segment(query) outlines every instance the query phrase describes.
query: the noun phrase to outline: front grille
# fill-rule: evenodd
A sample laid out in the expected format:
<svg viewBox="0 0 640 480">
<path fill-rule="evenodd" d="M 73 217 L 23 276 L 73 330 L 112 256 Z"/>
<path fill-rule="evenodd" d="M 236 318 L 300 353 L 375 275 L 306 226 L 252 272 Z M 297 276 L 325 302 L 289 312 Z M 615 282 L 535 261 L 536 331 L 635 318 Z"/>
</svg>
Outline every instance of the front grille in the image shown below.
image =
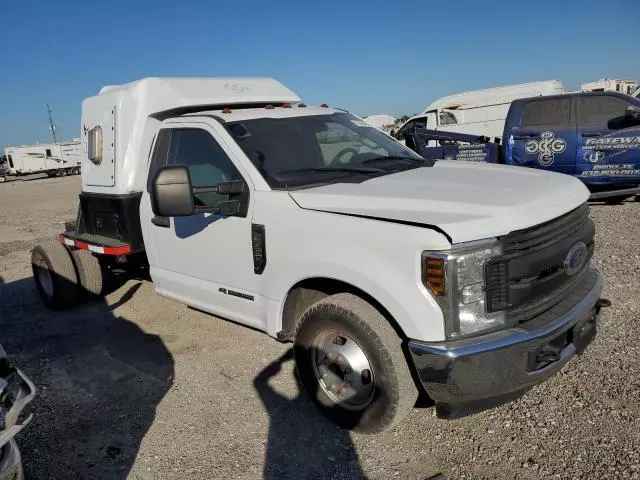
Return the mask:
<svg viewBox="0 0 640 480">
<path fill-rule="evenodd" d="M 589 206 L 585 203 L 576 209 L 558 218 L 542 224 L 529 228 L 512 232 L 503 238 L 503 254 L 508 255 L 517 254 L 536 249 L 544 248 L 558 240 L 560 237 L 571 235 L 581 228 L 589 219 L 588 215 L 589 211 Z"/>
<path fill-rule="evenodd" d="M 588 270 L 589 261 L 593 254 L 595 227 L 588 215 L 588 205 L 584 204 L 576 209 L 554 220 L 530 228 L 512 232 L 501 239 L 503 246 L 503 256 L 488 263 L 485 270 L 486 280 L 487 307 L 490 312 L 506 310 L 508 319 L 513 323 L 524 322 L 547 310 L 557 303 L 574 287 L 579 284 Z M 566 272 L 564 264 L 569 250 L 581 241 L 587 246 L 587 254 L 581 269 L 573 274 Z"/>
</svg>

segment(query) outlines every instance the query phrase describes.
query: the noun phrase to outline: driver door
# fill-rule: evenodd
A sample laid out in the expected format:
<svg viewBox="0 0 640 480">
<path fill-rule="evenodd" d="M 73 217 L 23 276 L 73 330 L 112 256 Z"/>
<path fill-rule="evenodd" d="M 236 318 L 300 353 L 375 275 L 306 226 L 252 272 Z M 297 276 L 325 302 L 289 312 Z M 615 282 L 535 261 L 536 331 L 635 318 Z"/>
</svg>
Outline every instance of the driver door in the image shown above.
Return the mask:
<svg viewBox="0 0 640 480">
<path fill-rule="evenodd" d="M 251 218 L 253 210 L 250 195 L 249 177 L 238 169 L 239 164 L 228 152 L 218 125 L 189 121 L 172 120 L 164 123 L 156 138 L 149 170 L 150 179 L 158 168 L 165 165 L 180 164 L 187 166 L 193 187 L 210 187 L 230 180 L 245 180 L 248 206 L 246 216 L 226 216 L 208 213 L 201 213 L 183 217 L 157 217 L 152 213 L 148 189 L 143 194 L 141 202 L 141 221 L 152 278 L 158 293 L 194 307 L 263 329 L 264 323 L 260 316 L 262 299 L 257 295 L 257 277 L 254 273 L 251 236 Z M 195 206 L 212 207 L 230 198 L 228 194 L 203 193 L 194 195 Z"/>
</svg>

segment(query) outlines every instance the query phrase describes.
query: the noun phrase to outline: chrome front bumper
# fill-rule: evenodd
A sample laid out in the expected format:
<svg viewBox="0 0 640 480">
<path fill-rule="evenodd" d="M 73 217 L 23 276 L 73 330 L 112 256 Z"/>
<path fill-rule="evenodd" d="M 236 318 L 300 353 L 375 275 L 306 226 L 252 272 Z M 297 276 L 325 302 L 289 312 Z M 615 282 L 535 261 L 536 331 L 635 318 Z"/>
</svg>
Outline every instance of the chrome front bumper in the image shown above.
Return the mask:
<svg viewBox="0 0 640 480">
<path fill-rule="evenodd" d="M 538 317 L 512 328 L 466 339 L 435 343 L 410 341 L 408 345 L 416 370 L 425 390 L 435 402 L 437 415 L 442 418 L 457 418 L 500 405 L 519 397 L 531 387 L 542 382 L 557 372 L 574 356 L 582 352 L 595 336 L 597 319 L 600 311 L 598 304 L 603 286 L 603 277 L 594 267 L 588 273 L 592 287 L 577 301 L 570 294 L 564 301 Z"/>
</svg>

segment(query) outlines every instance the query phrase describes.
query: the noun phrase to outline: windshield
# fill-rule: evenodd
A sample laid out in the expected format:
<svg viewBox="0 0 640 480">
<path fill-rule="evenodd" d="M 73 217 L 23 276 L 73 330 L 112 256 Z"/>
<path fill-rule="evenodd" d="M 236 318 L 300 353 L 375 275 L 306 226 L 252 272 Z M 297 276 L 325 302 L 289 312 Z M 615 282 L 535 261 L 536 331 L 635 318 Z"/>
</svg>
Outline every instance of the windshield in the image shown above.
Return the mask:
<svg viewBox="0 0 640 480">
<path fill-rule="evenodd" d="M 373 177 L 428 165 L 424 159 L 383 133 L 354 116 L 346 113 L 282 118 L 264 118 L 228 123 L 227 127 L 245 153 L 263 175 L 272 188 L 293 188 L 320 183 L 351 182 L 361 182 Z"/>
</svg>

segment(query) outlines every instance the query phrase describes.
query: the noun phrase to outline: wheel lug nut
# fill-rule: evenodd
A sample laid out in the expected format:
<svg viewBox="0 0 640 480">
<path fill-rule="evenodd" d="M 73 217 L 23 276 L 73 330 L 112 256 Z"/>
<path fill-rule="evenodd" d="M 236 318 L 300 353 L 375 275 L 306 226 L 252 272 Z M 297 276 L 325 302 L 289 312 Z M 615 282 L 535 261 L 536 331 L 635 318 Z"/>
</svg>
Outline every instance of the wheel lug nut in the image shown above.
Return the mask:
<svg viewBox="0 0 640 480">
<path fill-rule="evenodd" d="M 346 338 L 342 336 L 336 336 L 333 341 L 333 343 L 337 345 L 342 346 L 346 344 Z"/>
</svg>

